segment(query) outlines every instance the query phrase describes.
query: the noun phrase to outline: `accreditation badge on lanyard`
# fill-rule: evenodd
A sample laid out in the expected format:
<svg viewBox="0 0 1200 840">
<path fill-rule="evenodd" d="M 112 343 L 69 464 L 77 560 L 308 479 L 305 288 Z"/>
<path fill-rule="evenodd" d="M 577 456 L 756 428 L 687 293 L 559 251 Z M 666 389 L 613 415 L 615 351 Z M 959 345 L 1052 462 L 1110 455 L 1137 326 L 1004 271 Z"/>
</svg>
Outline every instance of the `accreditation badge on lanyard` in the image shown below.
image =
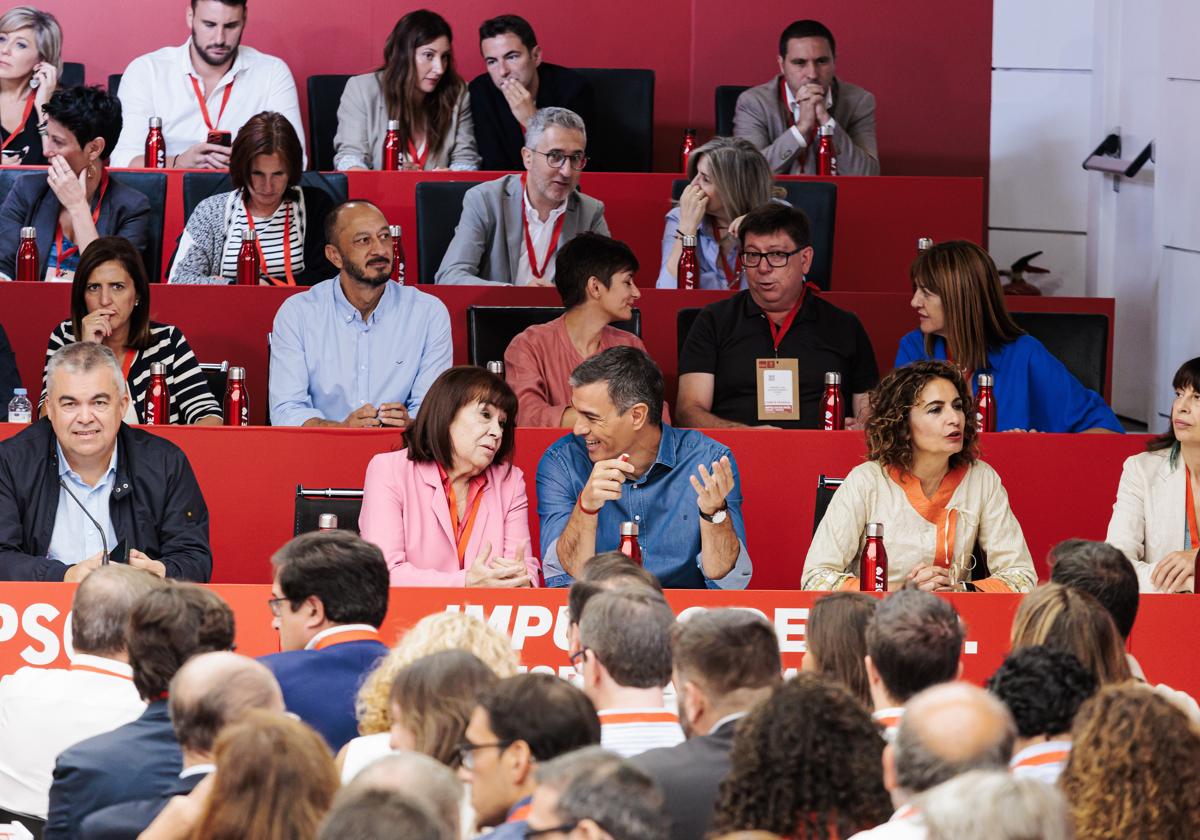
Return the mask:
<svg viewBox="0 0 1200 840">
<path fill-rule="evenodd" d="M 794 358 L 781 358 L 777 356 L 770 358 L 760 358 L 755 361 L 758 404 L 758 419 L 764 421 L 799 420 L 798 360 Z M 798 300 L 781 324 L 777 326 L 770 318 L 766 317 L 776 352 L 802 308 L 808 289 L 806 284 Z"/>
</svg>

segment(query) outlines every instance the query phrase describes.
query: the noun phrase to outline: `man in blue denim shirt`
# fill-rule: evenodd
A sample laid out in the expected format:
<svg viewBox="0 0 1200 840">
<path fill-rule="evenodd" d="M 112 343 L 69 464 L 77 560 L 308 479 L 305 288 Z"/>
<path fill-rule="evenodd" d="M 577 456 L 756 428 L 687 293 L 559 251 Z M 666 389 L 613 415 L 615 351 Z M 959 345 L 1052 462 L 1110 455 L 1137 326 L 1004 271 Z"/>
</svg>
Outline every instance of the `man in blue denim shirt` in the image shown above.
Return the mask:
<svg viewBox="0 0 1200 840">
<path fill-rule="evenodd" d="M 581 363 L 571 375 L 572 405 L 578 415 L 572 435 L 555 442 L 543 455 L 536 475 L 544 577 L 548 586 L 568 586 L 592 555 L 618 547 L 621 522 L 629 521 L 637 524 L 644 566 L 667 587 L 744 589 L 752 574 L 740 508 L 742 499 L 736 465 L 731 450 L 697 431 L 683 431 L 661 423 L 664 385 L 660 369 L 644 352 L 632 347 L 613 347 Z"/>
</svg>

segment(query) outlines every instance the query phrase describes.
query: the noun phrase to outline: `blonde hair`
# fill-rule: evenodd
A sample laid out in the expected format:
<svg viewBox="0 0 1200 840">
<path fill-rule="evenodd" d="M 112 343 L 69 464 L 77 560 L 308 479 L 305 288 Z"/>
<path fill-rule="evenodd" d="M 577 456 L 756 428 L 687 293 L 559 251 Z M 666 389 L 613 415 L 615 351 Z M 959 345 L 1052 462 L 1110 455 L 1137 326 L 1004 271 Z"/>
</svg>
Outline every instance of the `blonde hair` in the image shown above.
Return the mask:
<svg viewBox="0 0 1200 840">
<path fill-rule="evenodd" d="M 715 137 L 693 151 L 689 157 L 687 176 L 689 182 L 696 177 L 701 158 L 707 159 L 710 177 L 731 219 L 735 219 L 783 195 L 784 191 L 775 187 L 770 166 L 761 152 L 749 141 L 743 138 Z"/>
<path fill-rule="evenodd" d="M 63 64 L 61 55 L 63 38 L 61 28 L 57 20 L 53 15 L 30 6 L 17 6 L 0 15 L 0 33 L 8 33 L 27 28 L 34 30 L 37 49 L 41 60 L 54 66 L 60 78 L 63 73 Z"/>
<path fill-rule="evenodd" d="M 406 633 L 365 680 L 356 697 L 356 713 L 360 735 L 369 735 L 388 731 L 391 727 L 390 700 L 393 682 L 400 671 L 415 661 L 431 654 L 449 650 L 461 650 L 474 654 L 501 678 L 518 674 L 518 659 L 507 636 L 471 615 L 459 612 L 443 612 L 425 616 Z"/>
<path fill-rule="evenodd" d="M 1076 589 L 1047 582 L 1023 597 L 1012 624 L 1011 635 L 1011 649 L 1015 651 L 1029 646 L 1040 645 L 1073 654 L 1096 678 L 1100 685 L 1123 683 L 1132 679 L 1128 661 L 1118 632 L 1109 612 L 1091 595 Z"/>
</svg>

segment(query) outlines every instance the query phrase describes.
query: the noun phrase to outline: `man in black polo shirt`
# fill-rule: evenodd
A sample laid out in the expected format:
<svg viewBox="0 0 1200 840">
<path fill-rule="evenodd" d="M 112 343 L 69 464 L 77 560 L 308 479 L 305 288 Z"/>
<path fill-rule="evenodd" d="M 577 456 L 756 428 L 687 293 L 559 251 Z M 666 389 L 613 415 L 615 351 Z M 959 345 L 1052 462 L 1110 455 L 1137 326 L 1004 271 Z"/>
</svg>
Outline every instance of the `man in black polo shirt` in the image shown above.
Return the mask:
<svg viewBox="0 0 1200 840">
<path fill-rule="evenodd" d="M 565 107 L 579 115 L 590 126 L 593 115 L 593 95 L 590 85 L 583 76 L 567 68 L 543 62 L 535 34 L 528 22 L 517 15 L 503 15 L 484 21 L 479 30 L 481 51 L 487 72 L 470 81 L 469 92 L 477 149 L 482 158 L 481 170 L 522 171 L 525 167 L 521 156 L 525 126 L 536 110 L 552 106 Z"/>
<path fill-rule="evenodd" d="M 823 300 L 806 285 L 805 274 L 814 259 L 808 221 L 803 212 L 774 202 L 744 216 L 738 230 L 748 289 L 702 309 L 690 331 L 681 356 L 677 411 L 680 425 L 699 428 L 754 426 L 819 429 L 825 373 L 839 372 L 848 429 L 864 421 L 869 408 L 867 392 L 878 383 L 878 369 L 870 341 L 858 317 Z"/>
</svg>

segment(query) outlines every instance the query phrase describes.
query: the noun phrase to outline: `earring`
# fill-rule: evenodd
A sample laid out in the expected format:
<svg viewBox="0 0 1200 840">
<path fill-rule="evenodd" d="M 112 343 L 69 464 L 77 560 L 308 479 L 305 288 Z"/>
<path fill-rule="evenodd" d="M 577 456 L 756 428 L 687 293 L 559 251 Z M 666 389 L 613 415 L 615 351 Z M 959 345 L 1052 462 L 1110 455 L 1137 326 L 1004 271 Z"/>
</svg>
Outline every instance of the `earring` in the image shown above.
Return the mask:
<svg viewBox="0 0 1200 840">
<path fill-rule="evenodd" d="M 89 163 L 87 168 L 88 178 L 95 177 L 96 173 L 95 167 L 93 163 Z"/>
</svg>

